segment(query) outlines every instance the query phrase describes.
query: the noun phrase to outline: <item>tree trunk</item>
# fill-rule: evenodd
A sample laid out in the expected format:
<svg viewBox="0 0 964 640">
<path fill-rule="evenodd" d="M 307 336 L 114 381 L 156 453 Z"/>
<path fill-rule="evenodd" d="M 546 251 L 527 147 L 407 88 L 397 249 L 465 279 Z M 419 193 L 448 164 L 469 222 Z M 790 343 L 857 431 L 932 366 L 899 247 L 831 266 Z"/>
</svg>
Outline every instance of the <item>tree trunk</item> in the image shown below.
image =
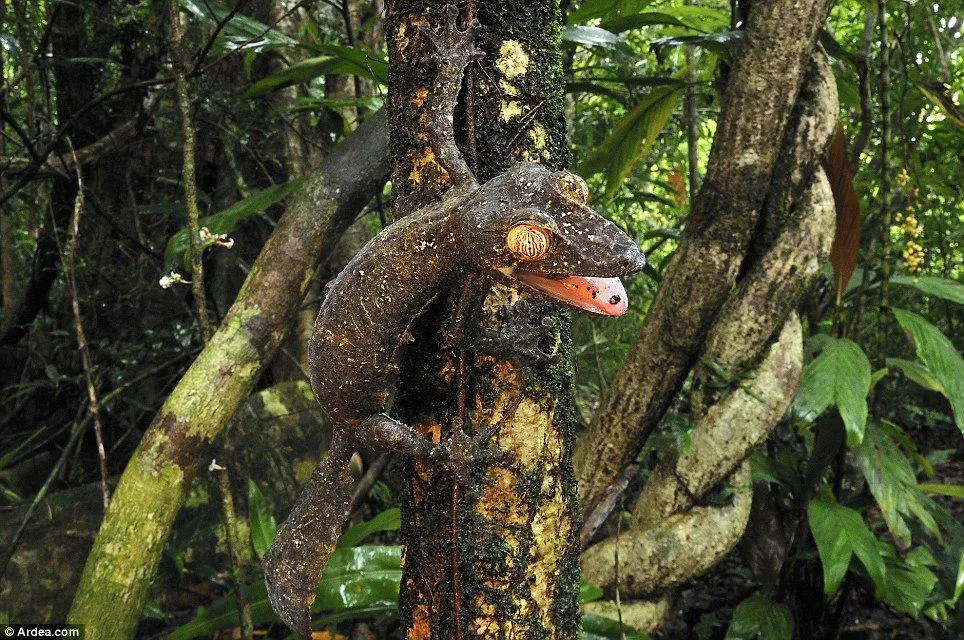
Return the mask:
<svg viewBox="0 0 964 640">
<path fill-rule="evenodd" d="M 570 363 L 522 370 L 498 357 L 477 355 L 469 362 L 457 346 L 465 331 L 456 324 L 458 296 L 452 295 L 433 306 L 414 333 L 421 357 L 410 363 L 398 399 L 404 419 L 434 440 L 448 437 L 454 420 L 463 420 L 472 433 L 498 424 L 493 441 L 508 452 L 508 460 L 473 473 L 476 488 L 458 486 L 450 476 L 417 463 L 410 466 L 409 493 L 402 530 L 405 560 L 399 608 L 407 638 L 530 637 L 569 638 L 578 630 L 577 591 L 578 522 L 571 454 L 574 437 Z M 486 56 L 470 66 L 458 116 L 461 149 L 480 182 L 485 180 L 524 159 L 560 169 L 567 162 L 559 43 L 561 20 L 557 1 L 539 0 L 523 4 L 504 1 L 469 3 L 462 13 L 477 16 L 483 27 L 476 43 Z M 398 216 L 439 199 L 451 182 L 427 148 L 419 122 L 434 72 L 423 53 L 427 45 L 418 25 L 438 26 L 444 1 L 412 2 L 397 0 L 388 3 L 392 171 Z M 534 323 L 549 316 L 557 328 L 549 341 L 555 351 L 568 354 L 567 314 L 547 303 L 532 301 Z M 516 304 L 524 295 L 500 285 L 487 294 L 482 316 L 497 327 L 496 310 L 500 304 Z"/>
</svg>

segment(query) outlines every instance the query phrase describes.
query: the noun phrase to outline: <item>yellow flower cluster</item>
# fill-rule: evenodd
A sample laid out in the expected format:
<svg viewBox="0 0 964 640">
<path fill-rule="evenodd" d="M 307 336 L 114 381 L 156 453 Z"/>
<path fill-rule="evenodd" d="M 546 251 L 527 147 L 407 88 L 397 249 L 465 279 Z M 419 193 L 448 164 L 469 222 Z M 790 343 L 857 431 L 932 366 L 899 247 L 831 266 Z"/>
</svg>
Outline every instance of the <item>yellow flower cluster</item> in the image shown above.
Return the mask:
<svg viewBox="0 0 964 640">
<path fill-rule="evenodd" d="M 908 188 L 910 178 L 905 168 L 902 168 L 895 178 L 896 184 L 908 194 L 907 214 L 902 216 L 899 212 L 895 216 L 895 220 L 899 226 L 901 232 L 908 238 L 901 255 L 905 267 L 912 273 L 920 273 L 923 267 L 925 252 L 924 248 L 918 241 L 923 233 L 923 229 L 915 215 L 916 209 L 915 205 L 920 191 L 915 187 Z"/>
</svg>

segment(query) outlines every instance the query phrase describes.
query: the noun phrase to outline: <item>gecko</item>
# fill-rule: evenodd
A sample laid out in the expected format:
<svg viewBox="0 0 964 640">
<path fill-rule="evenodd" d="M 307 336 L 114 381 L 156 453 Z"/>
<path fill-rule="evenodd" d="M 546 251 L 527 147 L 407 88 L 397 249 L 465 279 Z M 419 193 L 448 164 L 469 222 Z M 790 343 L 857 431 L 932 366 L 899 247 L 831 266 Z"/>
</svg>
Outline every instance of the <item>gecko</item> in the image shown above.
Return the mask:
<svg viewBox="0 0 964 640">
<path fill-rule="evenodd" d="M 464 69 L 479 53 L 473 45 L 478 21 L 460 30 L 456 6 L 445 7 L 440 34 L 423 27 L 439 70 L 427 105 L 429 138 L 437 159 L 453 183 L 442 198 L 387 226 L 360 250 L 329 286 L 309 341 L 308 370 L 314 394 L 331 419 L 334 433 L 327 457 L 319 463 L 264 558 L 263 567 L 271 604 L 282 620 L 302 636 L 310 636 L 310 608 L 324 568 L 347 519 L 353 484 L 349 471 L 349 458 L 361 445 L 378 448 L 446 466 L 459 481 L 466 467 L 492 458 L 483 433 L 469 437 L 455 424 L 449 442 L 434 443 L 385 412 L 396 386 L 404 350 L 412 340 L 411 325 L 433 300 L 480 274 L 585 311 L 612 316 L 623 315 L 629 302 L 619 277 L 637 273 L 645 264 L 645 257 L 631 237 L 587 206 L 589 190 L 584 180 L 567 171 L 552 171 L 533 163 L 519 163 L 480 186 L 455 143 L 454 110 Z"/>
</svg>

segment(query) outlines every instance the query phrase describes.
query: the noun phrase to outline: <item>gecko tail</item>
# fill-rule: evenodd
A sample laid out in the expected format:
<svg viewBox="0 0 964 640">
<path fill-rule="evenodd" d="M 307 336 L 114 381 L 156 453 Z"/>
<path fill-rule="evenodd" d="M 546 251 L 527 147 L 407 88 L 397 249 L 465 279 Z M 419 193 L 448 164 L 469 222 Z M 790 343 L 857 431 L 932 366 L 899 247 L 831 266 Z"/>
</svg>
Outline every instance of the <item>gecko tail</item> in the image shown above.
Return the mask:
<svg viewBox="0 0 964 640">
<path fill-rule="evenodd" d="M 315 598 L 315 591 L 347 518 L 354 483 L 347 469 L 350 454 L 345 444 L 336 436 L 325 459 L 318 464 L 288 517 L 281 526 L 273 543 L 263 559 L 263 568 L 267 590 L 273 609 L 288 626 L 303 637 L 311 637 L 311 606 Z"/>
</svg>

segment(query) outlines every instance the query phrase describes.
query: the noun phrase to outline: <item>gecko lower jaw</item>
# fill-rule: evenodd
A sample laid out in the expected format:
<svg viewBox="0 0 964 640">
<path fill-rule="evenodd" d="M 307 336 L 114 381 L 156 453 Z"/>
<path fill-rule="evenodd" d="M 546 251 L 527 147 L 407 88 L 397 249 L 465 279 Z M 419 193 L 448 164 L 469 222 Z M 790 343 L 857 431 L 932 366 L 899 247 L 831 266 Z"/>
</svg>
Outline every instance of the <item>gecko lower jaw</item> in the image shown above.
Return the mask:
<svg viewBox="0 0 964 640">
<path fill-rule="evenodd" d="M 610 316 L 622 316 L 628 308 L 628 296 L 622 283 L 618 277 L 596 277 L 573 275 L 564 276 L 539 274 L 510 268 L 502 268 L 498 270 L 506 276 L 541 294 L 576 308 L 593 313 Z"/>
</svg>

